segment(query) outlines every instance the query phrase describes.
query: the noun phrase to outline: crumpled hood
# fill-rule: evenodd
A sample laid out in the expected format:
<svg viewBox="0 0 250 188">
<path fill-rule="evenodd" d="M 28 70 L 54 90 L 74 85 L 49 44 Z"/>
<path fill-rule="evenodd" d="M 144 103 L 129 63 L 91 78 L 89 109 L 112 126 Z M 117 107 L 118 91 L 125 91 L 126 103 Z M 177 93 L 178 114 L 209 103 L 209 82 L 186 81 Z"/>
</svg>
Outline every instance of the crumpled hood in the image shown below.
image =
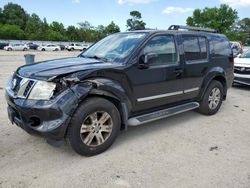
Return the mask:
<svg viewBox="0 0 250 188">
<path fill-rule="evenodd" d="M 70 57 L 72 58 L 67 58 L 51 60 L 41 62 L 30 65 L 26 65 L 19 68 L 18 67 L 17 73 L 21 76 L 29 78 L 34 78 L 47 79 L 65 74 L 72 73 L 80 71 L 88 70 L 92 69 L 109 68 L 120 66 L 119 64 L 113 63 L 109 63 L 94 59 L 78 57 Z"/>
</svg>

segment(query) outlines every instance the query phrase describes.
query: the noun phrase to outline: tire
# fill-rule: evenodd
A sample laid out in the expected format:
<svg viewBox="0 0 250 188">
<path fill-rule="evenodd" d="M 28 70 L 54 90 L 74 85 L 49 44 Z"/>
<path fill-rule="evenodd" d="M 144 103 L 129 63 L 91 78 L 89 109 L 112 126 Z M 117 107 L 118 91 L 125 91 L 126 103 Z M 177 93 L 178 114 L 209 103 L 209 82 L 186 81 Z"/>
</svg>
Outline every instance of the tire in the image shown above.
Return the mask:
<svg viewBox="0 0 250 188">
<path fill-rule="evenodd" d="M 29 49 L 25 48 L 24 47 L 23 51 L 27 51 Z"/>
<path fill-rule="evenodd" d="M 70 51 L 74 51 L 74 48 L 71 48 Z"/>
<path fill-rule="evenodd" d="M 41 48 L 41 51 L 45 51 L 44 47 L 42 50 Z"/>
<path fill-rule="evenodd" d="M 12 51 L 12 48 L 8 48 L 7 51 Z"/>
<path fill-rule="evenodd" d="M 59 51 L 58 47 L 57 49 L 56 47 L 55 51 Z"/>
<path fill-rule="evenodd" d="M 197 111 L 202 114 L 207 115 L 213 115 L 216 113 L 217 113 L 221 106 L 223 98 L 223 86 L 221 82 L 214 80 L 209 84 L 209 85 L 200 103 L 200 106 Z"/>
<path fill-rule="evenodd" d="M 106 150 L 112 145 L 116 138 L 120 130 L 121 124 L 120 114 L 118 110 L 114 104 L 102 98 L 89 98 L 82 103 L 78 108 L 74 114 L 70 122 L 67 133 L 67 139 L 72 147 L 78 154 L 86 156 L 91 156 L 99 154 Z M 101 121 L 102 117 L 105 120 Z"/>
</svg>

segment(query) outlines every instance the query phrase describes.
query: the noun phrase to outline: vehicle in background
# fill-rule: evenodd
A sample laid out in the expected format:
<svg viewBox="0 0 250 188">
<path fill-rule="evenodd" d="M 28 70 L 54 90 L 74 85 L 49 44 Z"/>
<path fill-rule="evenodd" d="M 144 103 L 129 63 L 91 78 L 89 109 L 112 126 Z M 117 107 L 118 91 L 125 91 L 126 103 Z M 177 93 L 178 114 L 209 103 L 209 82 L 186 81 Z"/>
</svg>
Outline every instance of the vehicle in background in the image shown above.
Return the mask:
<svg viewBox="0 0 250 188">
<path fill-rule="evenodd" d="M 5 45 L 4 50 L 10 51 L 14 50 L 15 51 L 26 51 L 30 48 L 25 44 L 10 44 L 6 46 Z"/>
<path fill-rule="evenodd" d="M 61 44 L 58 46 L 60 46 L 60 50 L 65 50 L 66 46 Z"/>
<path fill-rule="evenodd" d="M 59 45 L 49 44 L 45 45 L 43 45 L 38 47 L 37 49 L 40 51 L 59 51 L 61 49 Z"/>
<path fill-rule="evenodd" d="M 31 42 L 29 42 L 28 44 L 27 42 L 27 47 L 28 45 L 29 49 L 36 50 L 37 50 L 37 49 L 39 45 L 35 44 Z"/>
<path fill-rule="evenodd" d="M 83 51 L 87 49 L 87 47 L 88 49 L 90 45 L 86 44 L 82 44 L 72 43 L 68 46 L 67 45 L 67 50 L 70 51 L 78 50 Z"/>
<path fill-rule="evenodd" d="M 238 55 L 238 57 L 234 59 L 235 66 L 234 69 L 234 83 L 246 85 L 249 85 L 250 87 L 250 50 L 247 50 L 247 51 L 240 55 Z"/>
<path fill-rule="evenodd" d="M 4 47 L 9 45 L 9 43 L 0 43 L 0 49 L 4 49 Z"/>
<path fill-rule="evenodd" d="M 243 46 L 241 42 L 237 41 L 230 41 L 230 45 L 233 52 L 234 57 L 238 56 L 238 55 L 243 53 Z"/>
</svg>

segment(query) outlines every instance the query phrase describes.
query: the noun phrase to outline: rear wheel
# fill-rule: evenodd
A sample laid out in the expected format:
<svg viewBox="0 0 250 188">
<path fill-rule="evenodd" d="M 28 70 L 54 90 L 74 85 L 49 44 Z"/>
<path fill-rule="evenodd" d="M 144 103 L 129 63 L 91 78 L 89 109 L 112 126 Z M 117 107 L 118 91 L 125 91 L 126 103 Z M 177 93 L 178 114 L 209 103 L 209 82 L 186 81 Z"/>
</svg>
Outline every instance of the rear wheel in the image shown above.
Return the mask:
<svg viewBox="0 0 250 188">
<path fill-rule="evenodd" d="M 223 97 L 223 86 L 221 82 L 214 80 L 213 80 L 208 87 L 200 103 L 200 107 L 198 108 L 198 112 L 202 114 L 208 115 L 212 115 L 216 113 L 220 108 L 222 103 Z"/>
<path fill-rule="evenodd" d="M 44 47 L 41 51 L 45 51 Z"/>
<path fill-rule="evenodd" d="M 8 48 L 7 51 L 12 51 L 12 48 Z"/>
<path fill-rule="evenodd" d="M 23 51 L 27 51 L 29 49 L 25 48 L 24 47 Z"/>
<path fill-rule="evenodd" d="M 74 51 L 74 48 L 71 48 L 70 51 Z"/>
<path fill-rule="evenodd" d="M 67 136 L 71 146 L 75 151 L 81 155 L 90 156 L 98 154 L 104 151 L 110 147 L 114 141 L 118 134 L 120 129 L 121 123 L 120 116 L 119 112 L 114 104 L 102 98 L 92 98 L 88 99 L 80 105 L 73 116 L 69 127 Z"/>
</svg>

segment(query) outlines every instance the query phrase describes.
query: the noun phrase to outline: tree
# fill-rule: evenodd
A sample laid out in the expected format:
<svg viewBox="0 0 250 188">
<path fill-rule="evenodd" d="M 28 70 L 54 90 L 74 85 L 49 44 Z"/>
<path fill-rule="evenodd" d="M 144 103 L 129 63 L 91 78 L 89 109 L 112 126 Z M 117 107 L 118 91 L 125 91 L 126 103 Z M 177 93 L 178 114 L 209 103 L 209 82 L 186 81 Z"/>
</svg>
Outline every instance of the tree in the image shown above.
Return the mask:
<svg viewBox="0 0 250 188">
<path fill-rule="evenodd" d="M 0 9 L 0 24 L 3 24 L 4 19 L 3 21 L 3 15 L 1 7 Z"/>
<path fill-rule="evenodd" d="M 12 25 L 16 25 L 20 27 L 20 28 L 24 30 L 26 26 L 26 23 L 28 19 L 28 15 L 23 8 L 19 5 L 11 3 L 7 3 L 9 4 L 5 5 L 3 11 L 2 10 L 2 15 L 3 23 Z"/>
<path fill-rule="evenodd" d="M 66 35 L 70 41 L 78 41 L 79 39 L 78 33 L 78 29 L 74 26 L 68 26 L 68 28 L 66 30 Z"/>
<path fill-rule="evenodd" d="M 11 25 L 7 24 L 1 25 L 0 23 L 0 38 L 3 39 L 24 39 L 25 37 L 23 30 L 19 27 L 15 25 Z"/>
<path fill-rule="evenodd" d="M 145 29 L 146 24 L 142 19 L 141 13 L 138 11 L 132 11 L 131 10 L 130 15 L 132 18 L 128 19 L 127 22 L 127 26 L 129 31 L 137 30 L 141 30 Z"/>
<path fill-rule="evenodd" d="M 54 21 L 50 24 L 50 29 L 63 35 L 65 34 L 65 32 L 64 25 L 61 23 Z"/>
<path fill-rule="evenodd" d="M 226 34 L 230 40 L 235 41 L 240 41 L 244 44 L 249 45 L 250 43 L 250 39 L 249 35 L 250 31 L 250 18 L 245 18 L 241 20 L 239 20 L 232 26 L 231 31 L 227 32 Z"/>
<path fill-rule="evenodd" d="M 210 8 L 206 7 L 206 8 L 202 10 L 198 9 L 194 10 L 193 15 L 192 17 L 188 17 L 186 21 L 187 25 L 201 27 L 207 27 L 215 29 L 221 33 L 225 33 L 229 31 L 230 31 L 231 27 L 236 21 L 238 17 L 237 15 L 237 11 L 228 6 L 229 5 L 222 4 L 219 8 L 215 7 L 214 8 Z"/>
<path fill-rule="evenodd" d="M 109 25 L 104 28 L 104 32 L 107 36 L 108 35 L 115 33 L 120 32 L 120 29 L 118 25 L 117 25 L 112 21 Z"/>
<path fill-rule="evenodd" d="M 28 19 L 26 25 L 25 32 L 28 39 L 35 39 L 39 38 L 40 32 L 41 34 L 42 21 L 39 17 L 39 16 L 33 13 Z"/>
</svg>

